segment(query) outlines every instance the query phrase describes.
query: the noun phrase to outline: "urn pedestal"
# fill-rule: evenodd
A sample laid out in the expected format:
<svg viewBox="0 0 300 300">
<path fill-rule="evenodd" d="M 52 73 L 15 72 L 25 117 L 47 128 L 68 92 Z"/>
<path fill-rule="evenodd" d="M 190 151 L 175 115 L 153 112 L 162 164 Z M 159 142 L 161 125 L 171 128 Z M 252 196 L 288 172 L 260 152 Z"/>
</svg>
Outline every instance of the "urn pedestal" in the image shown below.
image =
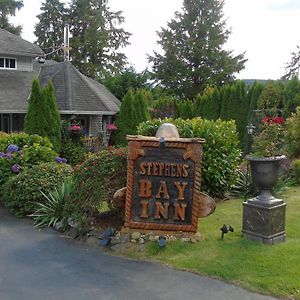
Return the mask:
<svg viewBox="0 0 300 300">
<path fill-rule="evenodd" d="M 260 189 L 260 194 L 254 198 L 246 200 L 243 204 L 243 224 L 242 233 L 245 238 L 268 244 L 273 244 L 285 241 L 285 213 L 286 205 L 282 199 L 278 199 L 273 196 L 271 192 L 273 187 L 276 185 L 281 161 L 286 157 L 284 156 L 261 158 L 247 157 L 245 158 L 249 160 L 253 183 Z"/>
</svg>

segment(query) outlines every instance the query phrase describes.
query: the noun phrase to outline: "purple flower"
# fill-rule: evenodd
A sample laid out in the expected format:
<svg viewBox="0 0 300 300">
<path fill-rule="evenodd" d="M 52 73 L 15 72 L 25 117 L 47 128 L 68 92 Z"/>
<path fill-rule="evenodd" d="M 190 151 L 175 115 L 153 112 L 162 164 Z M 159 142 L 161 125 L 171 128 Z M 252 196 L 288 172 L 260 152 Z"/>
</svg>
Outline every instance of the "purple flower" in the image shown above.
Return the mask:
<svg viewBox="0 0 300 300">
<path fill-rule="evenodd" d="M 3 157 L 7 157 L 6 156 L 4 152 L 0 152 L 0 157 L 5 158 Z"/>
<path fill-rule="evenodd" d="M 67 159 L 66 158 L 56 157 L 55 160 L 55 162 L 60 163 L 67 163 Z"/>
<path fill-rule="evenodd" d="M 56 157 L 55 160 L 55 162 L 60 163 L 62 163 L 62 158 L 60 157 Z"/>
<path fill-rule="evenodd" d="M 7 147 L 6 152 L 9 153 L 13 153 L 18 151 L 19 149 L 17 145 L 11 144 Z"/>
<path fill-rule="evenodd" d="M 12 160 L 12 154 L 13 153 L 9 152 L 5 154 L 5 157 L 10 160 L 11 158 Z"/>
<path fill-rule="evenodd" d="M 14 173 L 19 173 L 21 167 L 19 166 L 21 165 L 15 164 L 11 167 L 11 168 Z"/>
</svg>

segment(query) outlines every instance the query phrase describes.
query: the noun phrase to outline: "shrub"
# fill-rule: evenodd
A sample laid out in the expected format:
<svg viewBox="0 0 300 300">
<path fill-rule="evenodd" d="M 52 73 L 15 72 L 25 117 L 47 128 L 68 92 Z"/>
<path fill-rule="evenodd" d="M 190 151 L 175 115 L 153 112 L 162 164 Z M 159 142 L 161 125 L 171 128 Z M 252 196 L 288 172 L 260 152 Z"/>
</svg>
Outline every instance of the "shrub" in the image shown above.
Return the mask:
<svg viewBox="0 0 300 300">
<path fill-rule="evenodd" d="M 300 159 L 296 160 L 293 163 L 293 167 L 295 174 L 297 182 L 300 183 Z"/>
<path fill-rule="evenodd" d="M 51 191 L 46 194 L 41 191 L 44 198 L 44 203 L 37 202 L 34 209 L 34 213 L 30 215 L 34 220 L 34 225 L 38 227 L 50 226 L 54 226 L 57 222 L 61 221 L 65 218 L 64 214 L 66 203 L 70 197 L 73 190 L 73 183 L 71 178 L 67 178 L 58 188 L 56 186 L 53 191 Z"/>
<path fill-rule="evenodd" d="M 288 154 L 292 157 L 296 157 L 300 155 L 300 106 L 298 107 L 297 108 L 296 113 L 294 113 L 287 119 L 286 126 L 285 143 Z"/>
<path fill-rule="evenodd" d="M 44 138 L 37 135 L 30 135 L 23 133 L 16 134 L 12 134 L 0 137 L 0 195 L 2 186 L 10 177 L 16 174 L 20 171 L 24 170 L 38 164 L 42 162 L 48 162 L 53 161 L 55 156 L 57 155 L 55 151 L 52 150 L 52 145 L 49 141 L 48 138 Z M 9 151 L 12 149 L 8 148 L 14 145 L 19 151 Z"/>
<path fill-rule="evenodd" d="M 236 180 L 236 172 L 240 155 L 238 136 L 236 131 L 236 127 L 234 121 L 222 121 L 220 120 L 212 121 L 199 118 L 195 118 L 190 120 L 174 119 L 163 119 L 165 120 L 158 119 L 145 122 L 139 125 L 138 129 L 138 133 L 143 135 L 154 136 L 160 124 L 167 122 L 172 123 L 177 126 L 180 137 L 193 138 L 204 138 L 206 141 L 203 147 L 202 178 L 202 190 L 213 196 L 223 197 L 224 193 L 227 192 Z"/>
<path fill-rule="evenodd" d="M 65 157 L 70 164 L 75 165 L 84 161 L 86 157 L 87 151 L 81 142 L 74 142 L 71 138 L 67 140 L 62 142 L 61 145 L 61 156 Z"/>
<path fill-rule="evenodd" d="M 22 217 L 32 213 L 34 207 L 37 202 L 42 203 L 44 202 L 44 198 L 40 191 L 42 191 L 46 194 L 54 190 L 55 187 L 61 184 L 61 182 L 72 175 L 73 171 L 72 167 L 64 163 L 60 164 L 54 162 L 52 163 L 44 163 L 34 166 L 30 169 L 25 170 L 16 176 L 10 178 L 4 186 L 3 189 L 3 200 L 6 207 L 17 216 Z"/>
<path fill-rule="evenodd" d="M 98 212 L 99 209 L 105 201 L 109 207 L 112 207 L 112 197 L 115 191 L 125 186 L 126 186 L 127 166 L 127 152 L 125 148 L 109 150 L 104 150 L 96 154 L 92 154 L 86 161 L 75 169 L 75 192 L 73 196 L 75 202 L 74 206 L 81 207 L 83 211 L 88 211 L 92 213 Z"/>
</svg>

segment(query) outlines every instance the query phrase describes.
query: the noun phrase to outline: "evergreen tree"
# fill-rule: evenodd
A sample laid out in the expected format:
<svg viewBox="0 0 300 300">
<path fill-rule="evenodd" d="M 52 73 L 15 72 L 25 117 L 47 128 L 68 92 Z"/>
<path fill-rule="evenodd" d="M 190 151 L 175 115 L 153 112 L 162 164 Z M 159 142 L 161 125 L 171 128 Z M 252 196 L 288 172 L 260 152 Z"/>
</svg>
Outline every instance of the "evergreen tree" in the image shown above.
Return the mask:
<svg viewBox="0 0 300 300">
<path fill-rule="evenodd" d="M 146 90 L 139 90 L 135 93 L 134 102 L 134 106 L 135 118 L 134 116 L 135 127 L 136 127 L 141 123 L 146 121 L 150 119 L 150 117 L 147 102 L 148 102 L 147 99 L 149 99 L 150 95 L 149 94 Z"/>
<path fill-rule="evenodd" d="M 9 18 L 10 16 L 14 16 L 16 12 L 16 10 L 20 10 L 23 6 L 23 0 L 0 0 L 0 28 L 4 29 L 14 34 L 16 34 L 20 35 L 22 30 L 22 26 L 14 26 L 9 22 Z"/>
<path fill-rule="evenodd" d="M 285 116 L 286 118 L 290 116 L 291 114 L 296 112 L 296 108 L 300 105 L 300 81 L 295 77 L 290 80 L 288 80 L 285 86 L 285 93 L 284 110 Z"/>
<path fill-rule="evenodd" d="M 124 18 L 120 11 L 111 12 L 106 0 L 72 0 L 70 5 L 69 18 L 71 22 L 71 32 L 72 36 L 70 43 L 72 50 L 70 54 L 73 64 L 84 74 L 92 78 L 97 76 L 102 77 L 106 72 L 115 73 L 121 70 L 126 63 L 126 55 L 118 51 L 119 49 L 129 44 L 128 39 L 130 34 L 118 26 L 124 22 Z"/>
<path fill-rule="evenodd" d="M 118 130 L 116 138 L 116 143 L 120 145 L 126 145 L 126 135 L 131 135 L 136 134 L 136 128 L 135 117 L 134 104 L 135 98 L 132 90 L 130 89 L 124 97 L 121 104 L 120 109 L 116 123 Z"/>
<path fill-rule="evenodd" d="M 28 109 L 25 118 L 24 125 L 24 129 L 26 133 L 31 134 L 37 134 L 41 136 L 47 136 L 46 125 L 47 121 L 46 116 L 47 109 L 46 104 L 44 100 L 43 94 L 38 79 L 34 79 L 32 84 L 32 88 L 31 95 L 29 100 Z"/>
<path fill-rule="evenodd" d="M 153 69 L 155 78 L 164 86 L 173 91 L 179 96 L 191 99 L 203 91 L 208 84 L 219 86 L 222 84 L 230 82 L 234 79 L 234 73 L 238 72 L 244 68 L 245 59 L 243 54 L 233 56 L 231 51 L 224 50 L 223 47 L 227 40 L 230 32 L 226 29 L 222 11 L 224 3 L 224 0 L 183 0 L 183 12 L 176 12 L 175 19 L 170 21 L 167 28 L 163 28 L 158 34 L 160 39 L 158 42 L 162 47 L 163 55 L 155 52 L 153 57 L 149 57 L 149 61 L 153 63 Z"/>
<path fill-rule="evenodd" d="M 49 82 L 47 86 L 42 90 L 44 100 L 46 105 L 46 115 L 44 116 L 46 119 L 47 123 L 46 133 L 54 147 L 58 152 L 60 150 L 61 140 L 61 120 L 59 111 L 55 95 L 54 87 L 52 83 L 53 82 Z"/>
<path fill-rule="evenodd" d="M 299 74 L 300 64 L 300 46 L 298 45 L 297 44 L 297 49 L 296 51 L 291 53 L 291 55 L 292 57 L 290 62 L 286 64 L 285 70 L 285 74 L 281 77 L 282 80 L 286 80 L 291 79 L 295 77 L 298 78 Z"/>
<path fill-rule="evenodd" d="M 65 13 L 64 4 L 59 1 L 61 0 L 46 0 L 46 2 L 42 4 L 41 9 L 42 12 L 37 17 L 40 21 L 36 24 L 34 33 L 37 38 L 36 44 L 40 46 L 44 51 L 47 55 L 47 59 L 52 59 L 56 61 L 63 61 L 64 57 L 62 50 L 56 51 L 63 45 L 64 39 L 64 24 L 66 17 Z"/>
<path fill-rule="evenodd" d="M 150 84 L 148 83 L 149 77 L 149 72 L 146 70 L 140 73 L 136 72 L 132 66 L 123 70 L 119 73 L 115 74 L 107 73 L 103 79 L 99 79 L 97 80 L 112 92 L 118 99 L 122 99 L 130 88 L 135 90 L 140 89 L 150 89 Z"/>
</svg>

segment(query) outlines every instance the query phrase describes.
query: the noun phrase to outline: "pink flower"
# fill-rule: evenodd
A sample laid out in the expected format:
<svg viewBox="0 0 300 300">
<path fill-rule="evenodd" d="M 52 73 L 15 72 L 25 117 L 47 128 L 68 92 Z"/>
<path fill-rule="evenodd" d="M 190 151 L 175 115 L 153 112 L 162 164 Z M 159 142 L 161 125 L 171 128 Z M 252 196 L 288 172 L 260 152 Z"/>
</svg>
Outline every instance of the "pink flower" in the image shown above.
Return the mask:
<svg viewBox="0 0 300 300">
<path fill-rule="evenodd" d="M 81 127 L 77 125 L 72 125 L 71 127 L 70 125 L 70 130 L 73 131 L 80 131 L 81 129 Z"/>
<path fill-rule="evenodd" d="M 106 128 L 107 126 L 107 130 L 111 130 L 114 131 L 112 130 L 117 130 L 117 126 L 114 124 L 107 124 Z"/>
</svg>

